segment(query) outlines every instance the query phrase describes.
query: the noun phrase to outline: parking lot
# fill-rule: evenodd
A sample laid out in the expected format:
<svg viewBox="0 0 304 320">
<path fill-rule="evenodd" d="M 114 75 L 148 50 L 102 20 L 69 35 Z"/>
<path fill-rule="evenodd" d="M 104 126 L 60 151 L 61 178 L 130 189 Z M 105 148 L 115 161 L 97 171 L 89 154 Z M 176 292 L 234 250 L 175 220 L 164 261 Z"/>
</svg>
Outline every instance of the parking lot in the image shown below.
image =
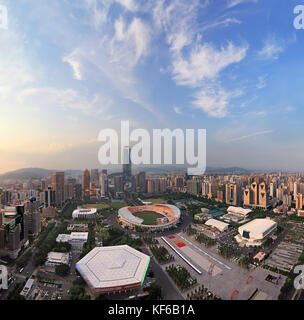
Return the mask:
<svg viewBox="0 0 304 320">
<path fill-rule="evenodd" d="M 272 267 L 274 267 L 284 271 L 288 272 L 292 269 L 293 265 L 297 263 L 298 259 L 303 251 L 304 239 L 304 226 L 299 224 L 295 224 L 291 223 L 288 232 L 284 238 L 275 249 L 270 256 L 266 261 L 266 264 Z"/>
<path fill-rule="evenodd" d="M 62 285 L 53 284 L 47 283 L 42 283 L 44 284 L 39 284 L 37 287 L 38 294 L 36 298 L 36 300 L 62 300 L 63 296 L 63 292 Z"/>
</svg>

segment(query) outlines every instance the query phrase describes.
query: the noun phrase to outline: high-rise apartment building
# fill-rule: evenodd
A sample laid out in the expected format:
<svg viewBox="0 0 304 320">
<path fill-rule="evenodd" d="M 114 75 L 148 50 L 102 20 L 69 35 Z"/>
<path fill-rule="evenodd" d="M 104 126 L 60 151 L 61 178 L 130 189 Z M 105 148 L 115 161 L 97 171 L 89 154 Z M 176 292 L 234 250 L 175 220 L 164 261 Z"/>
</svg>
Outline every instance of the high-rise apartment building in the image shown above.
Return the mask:
<svg viewBox="0 0 304 320">
<path fill-rule="evenodd" d="M 244 191 L 244 206 L 251 207 L 259 208 L 263 209 L 267 209 L 269 202 L 269 194 L 266 187 L 266 183 L 264 182 L 263 182 L 259 184 L 257 182 L 253 182 L 250 187 L 251 188 L 246 188 Z"/>
<path fill-rule="evenodd" d="M 303 208 L 303 194 L 299 193 L 298 193 L 296 197 L 296 209 L 298 210 L 302 210 Z"/>
<path fill-rule="evenodd" d="M 98 189 L 99 187 L 99 170 L 97 169 L 91 169 L 90 181 L 92 185 L 93 183 Z"/>
<path fill-rule="evenodd" d="M 82 189 L 83 187 L 83 197 L 85 200 L 89 200 L 90 198 L 90 174 L 89 170 L 86 169 L 83 174 Z"/>
<path fill-rule="evenodd" d="M 115 175 L 114 182 L 114 190 L 115 194 L 118 193 L 124 192 L 123 191 L 123 177 L 120 175 L 116 176 Z"/>
<path fill-rule="evenodd" d="M 61 208 L 65 200 L 64 197 L 64 189 L 65 179 L 64 172 L 52 172 L 52 176 L 51 181 L 53 190 L 55 190 L 56 194 L 56 206 Z"/>
<path fill-rule="evenodd" d="M 99 180 L 100 192 L 100 196 L 102 197 L 106 197 L 108 193 L 108 177 L 107 172 L 103 171 L 99 174 Z"/>
<path fill-rule="evenodd" d="M 228 183 L 225 188 L 226 194 L 225 193 L 226 204 L 233 206 L 238 206 L 241 202 L 241 190 L 239 185 L 232 183 Z"/>
<path fill-rule="evenodd" d="M 131 157 L 131 149 L 128 147 L 124 147 L 123 150 L 123 179 L 124 183 L 126 182 L 130 182 L 131 180 L 132 174 Z"/>
<path fill-rule="evenodd" d="M 144 172 L 138 172 L 135 177 L 136 191 L 138 192 L 145 193 L 146 191 L 146 173 Z"/>
</svg>

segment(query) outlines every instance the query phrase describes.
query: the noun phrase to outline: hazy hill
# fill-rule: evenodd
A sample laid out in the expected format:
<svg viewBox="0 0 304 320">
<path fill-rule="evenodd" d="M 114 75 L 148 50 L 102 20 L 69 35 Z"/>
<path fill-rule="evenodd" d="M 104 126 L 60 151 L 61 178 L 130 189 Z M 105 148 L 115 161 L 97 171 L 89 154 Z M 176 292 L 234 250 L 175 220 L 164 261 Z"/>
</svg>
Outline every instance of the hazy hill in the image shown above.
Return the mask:
<svg viewBox="0 0 304 320">
<path fill-rule="evenodd" d="M 5 173 L 0 175 L 0 182 L 6 181 L 19 180 L 40 179 L 45 178 L 51 175 L 52 171 L 57 171 L 55 170 L 49 170 L 41 168 L 25 168 Z M 144 167 L 142 168 L 138 167 L 134 168 L 134 172 L 145 171 L 153 173 L 157 173 L 157 172 L 161 173 L 170 172 L 185 172 L 187 167 L 181 166 L 156 166 L 154 167 Z M 249 170 L 237 167 L 225 168 L 219 168 L 207 167 L 206 173 L 231 174 L 231 173 L 246 174 L 250 172 Z M 66 176 L 71 176 L 82 175 L 83 171 L 79 170 L 64 170 Z"/>
</svg>

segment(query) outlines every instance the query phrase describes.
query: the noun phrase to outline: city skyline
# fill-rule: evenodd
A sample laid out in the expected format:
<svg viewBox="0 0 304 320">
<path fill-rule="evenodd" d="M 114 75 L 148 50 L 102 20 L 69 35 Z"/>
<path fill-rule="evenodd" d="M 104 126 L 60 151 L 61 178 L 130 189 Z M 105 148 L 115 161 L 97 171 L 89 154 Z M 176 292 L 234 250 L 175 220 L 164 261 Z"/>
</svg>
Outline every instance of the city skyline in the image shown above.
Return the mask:
<svg viewBox="0 0 304 320">
<path fill-rule="evenodd" d="M 8 30 L 0 30 L 0 39 L 3 49 L 0 53 L 0 104 L 2 123 L 0 131 L 4 139 L 1 144 L 0 173 L 27 167 L 38 167 L 62 170 L 67 168 L 81 169 L 98 167 L 98 132 L 105 128 L 118 128 L 121 120 L 129 120 L 133 128 L 183 128 L 207 128 L 207 167 L 239 167 L 255 170 L 280 170 L 303 171 L 304 153 L 299 147 L 303 138 L 301 131 L 302 120 L 301 71 L 303 64 L 301 55 L 303 31 L 293 28 L 295 1 L 280 3 L 276 1 L 261 2 L 257 0 L 223 1 L 221 5 L 211 0 L 200 1 L 192 0 L 185 5 L 182 1 L 85 0 L 76 2 L 64 2 L 56 0 L 51 3 L 39 5 L 33 1 L 20 0 L 18 4 L 5 0 L 0 3 L 8 8 Z"/>
</svg>

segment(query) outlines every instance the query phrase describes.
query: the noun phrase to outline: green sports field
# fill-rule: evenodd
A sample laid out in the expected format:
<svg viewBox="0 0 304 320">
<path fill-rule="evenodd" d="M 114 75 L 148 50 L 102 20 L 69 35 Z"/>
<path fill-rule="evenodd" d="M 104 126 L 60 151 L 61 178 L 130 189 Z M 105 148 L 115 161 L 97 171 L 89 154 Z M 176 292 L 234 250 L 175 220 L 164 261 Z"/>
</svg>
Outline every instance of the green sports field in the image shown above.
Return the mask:
<svg viewBox="0 0 304 320">
<path fill-rule="evenodd" d="M 157 219 L 159 216 L 158 214 L 151 212 L 152 213 L 147 213 L 137 214 L 136 217 L 137 217 L 144 220 L 143 224 L 148 225 L 156 225 Z"/>
<path fill-rule="evenodd" d="M 109 208 L 109 205 L 105 203 L 99 203 L 97 204 L 86 204 L 82 207 L 87 208 L 96 208 L 97 210 L 106 209 L 104 208 Z"/>
<path fill-rule="evenodd" d="M 157 199 L 147 199 L 143 201 L 148 202 L 152 202 L 153 206 L 155 204 L 164 204 L 168 203 L 164 200 L 159 198 Z"/>
</svg>

